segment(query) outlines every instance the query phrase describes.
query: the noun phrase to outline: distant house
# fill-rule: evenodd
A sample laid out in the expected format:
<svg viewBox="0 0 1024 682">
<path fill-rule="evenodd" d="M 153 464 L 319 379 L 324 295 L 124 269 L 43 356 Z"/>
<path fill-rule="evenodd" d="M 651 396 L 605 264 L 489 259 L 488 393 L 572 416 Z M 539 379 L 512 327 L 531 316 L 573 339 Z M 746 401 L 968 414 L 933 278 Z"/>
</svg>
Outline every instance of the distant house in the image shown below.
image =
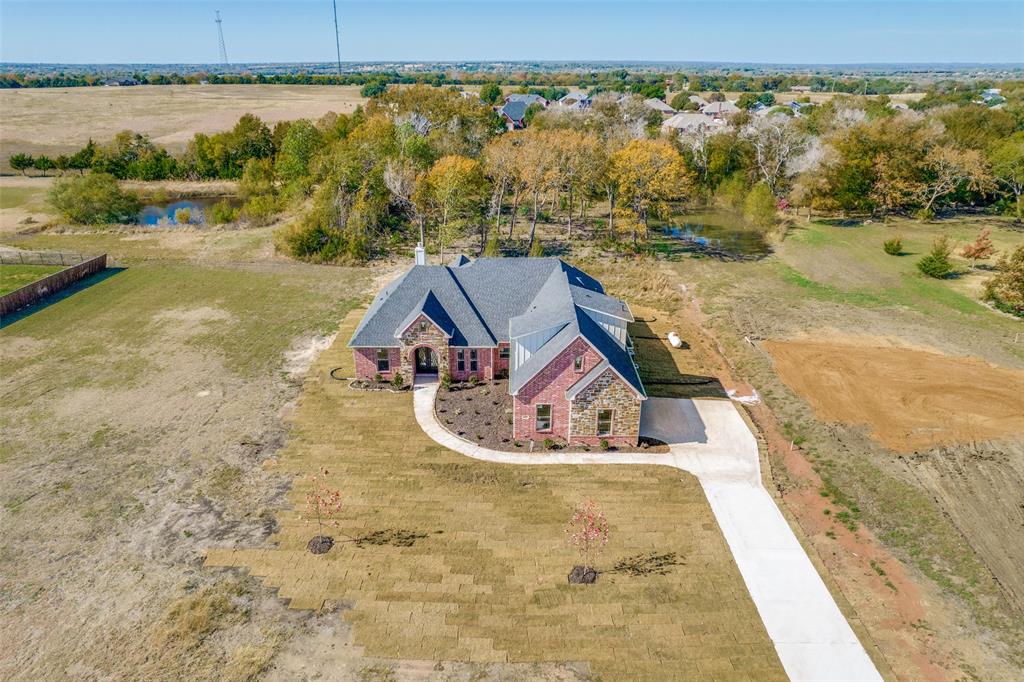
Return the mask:
<svg viewBox="0 0 1024 682">
<path fill-rule="evenodd" d="M 593 103 L 591 96 L 580 91 L 574 91 L 567 94 L 558 100 L 558 105 L 563 108 L 581 110 L 590 108 Z"/>
<path fill-rule="evenodd" d="M 465 99 L 480 99 L 479 93 L 474 91 L 460 90 L 460 96 Z"/>
<path fill-rule="evenodd" d="M 792 92 L 809 93 L 812 91 L 812 86 L 803 85 L 792 86 L 791 90 Z"/>
<path fill-rule="evenodd" d="M 668 118 L 676 114 L 676 110 L 661 100 L 656 98 L 649 98 L 644 100 L 644 105 L 649 108 L 657 111 L 662 114 L 663 117 Z"/>
<path fill-rule="evenodd" d="M 904 111 L 909 110 L 909 106 L 902 102 L 898 102 L 890 101 L 887 106 L 891 109 L 899 111 Z"/>
<path fill-rule="evenodd" d="M 531 104 L 538 104 L 546 109 L 550 105 L 549 101 L 543 97 L 539 95 L 531 93 L 526 94 L 518 93 L 515 93 L 505 96 L 504 101 L 505 103 L 514 102 L 523 102 L 527 107 Z"/>
<path fill-rule="evenodd" d="M 108 79 L 103 81 L 103 86 L 107 87 L 128 86 L 135 86 L 140 84 L 140 82 L 133 78 L 126 78 L 122 79 Z"/>
<path fill-rule="evenodd" d="M 698 95 L 690 95 L 688 99 L 691 102 L 697 104 L 698 107 L 702 107 L 707 105 L 708 101 Z"/>
<path fill-rule="evenodd" d="M 725 129 L 726 125 L 723 120 L 712 118 L 701 113 L 689 112 L 681 112 L 674 115 L 662 123 L 662 130 L 667 131 L 674 131 L 681 134 L 692 134 L 704 130 L 711 132 L 718 132 Z"/>
<path fill-rule="evenodd" d="M 528 105 L 525 101 L 517 100 L 519 101 L 508 101 L 497 110 L 506 126 L 510 130 L 521 129 L 525 127 L 525 117 Z"/>
<path fill-rule="evenodd" d="M 738 114 L 741 110 L 736 106 L 734 102 L 725 101 L 719 102 L 711 102 L 700 108 L 702 114 L 716 118 L 726 118 Z"/>
<path fill-rule="evenodd" d="M 1001 89 L 997 88 L 989 88 L 982 91 L 981 95 L 982 99 L 987 100 L 996 98 L 1001 96 Z"/>
<path fill-rule="evenodd" d="M 626 303 L 605 293 L 599 281 L 557 258 L 459 258 L 454 265 L 425 265 L 420 247 L 415 265 L 385 287 L 370 306 L 348 345 L 353 349 L 357 378 L 392 380 L 397 373 L 406 382 L 438 381 L 440 374 L 454 381 L 491 380 L 507 376 L 512 402 L 512 438 L 523 440 L 557 439 L 574 444 L 598 445 L 603 441 L 625 448 L 638 444 L 641 407 L 647 396 L 635 366 L 627 326 L 634 319 Z"/>
</svg>

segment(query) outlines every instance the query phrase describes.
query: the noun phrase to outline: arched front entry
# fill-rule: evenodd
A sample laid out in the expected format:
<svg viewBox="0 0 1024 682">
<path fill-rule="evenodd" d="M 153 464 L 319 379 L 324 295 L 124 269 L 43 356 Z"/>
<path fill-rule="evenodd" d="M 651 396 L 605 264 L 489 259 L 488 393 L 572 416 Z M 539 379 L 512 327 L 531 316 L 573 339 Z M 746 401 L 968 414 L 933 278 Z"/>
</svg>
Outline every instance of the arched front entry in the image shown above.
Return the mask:
<svg viewBox="0 0 1024 682">
<path fill-rule="evenodd" d="M 437 376 L 438 372 L 438 357 L 436 352 L 429 346 L 421 346 L 413 349 L 413 365 L 416 376 Z"/>
</svg>

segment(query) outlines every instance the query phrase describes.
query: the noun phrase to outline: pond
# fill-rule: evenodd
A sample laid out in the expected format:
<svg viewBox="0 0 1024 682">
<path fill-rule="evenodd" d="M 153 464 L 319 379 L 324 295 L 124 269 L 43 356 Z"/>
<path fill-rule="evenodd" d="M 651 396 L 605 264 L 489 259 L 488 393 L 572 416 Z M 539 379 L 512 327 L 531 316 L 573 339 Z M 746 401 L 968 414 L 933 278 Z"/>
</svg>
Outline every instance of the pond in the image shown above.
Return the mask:
<svg viewBox="0 0 1024 682">
<path fill-rule="evenodd" d="M 186 220 L 188 225 L 204 225 L 208 223 L 210 207 L 221 201 L 226 201 L 234 208 L 240 207 L 241 203 L 237 198 L 224 196 L 206 196 L 202 197 L 179 198 L 172 201 L 152 202 L 145 204 L 137 216 L 138 224 L 149 226 L 174 226 L 187 223 L 179 223 L 179 219 Z"/>
<path fill-rule="evenodd" d="M 704 250 L 738 258 L 759 258 L 769 254 L 772 250 L 762 231 L 745 223 L 740 217 L 724 212 L 705 211 L 692 213 L 680 212 L 663 221 L 651 226 L 651 236 L 654 241 L 664 244 L 679 242 Z"/>
</svg>

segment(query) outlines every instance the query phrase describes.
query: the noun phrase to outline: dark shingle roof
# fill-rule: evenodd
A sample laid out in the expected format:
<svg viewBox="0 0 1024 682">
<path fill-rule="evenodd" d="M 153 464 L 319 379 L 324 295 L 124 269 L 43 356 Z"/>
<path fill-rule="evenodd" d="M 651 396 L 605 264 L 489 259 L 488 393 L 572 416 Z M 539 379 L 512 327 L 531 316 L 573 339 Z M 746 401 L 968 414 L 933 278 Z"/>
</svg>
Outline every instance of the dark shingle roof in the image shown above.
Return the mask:
<svg viewBox="0 0 1024 682">
<path fill-rule="evenodd" d="M 349 343 L 353 347 L 393 347 L 399 345 L 397 338 L 420 314 L 425 314 L 450 336 L 450 345 L 456 347 L 493 347 L 502 342 L 541 330 L 551 330 L 552 337 L 513 373 L 509 389 L 514 393 L 579 335 L 589 342 L 626 381 L 643 396 L 644 390 L 631 359 L 625 349 L 583 310 L 590 309 L 629 321 L 633 319 L 627 307 L 622 301 L 606 295 L 600 283 L 582 271 L 556 258 L 482 258 L 472 261 L 460 256 L 455 266 L 416 265 L 385 288 L 374 300 Z"/>
<path fill-rule="evenodd" d="M 508 101 L 501 107 L 500 112 L 516 123 L 523 122 L 528 104 L 522 101 Z"/>
</svg>

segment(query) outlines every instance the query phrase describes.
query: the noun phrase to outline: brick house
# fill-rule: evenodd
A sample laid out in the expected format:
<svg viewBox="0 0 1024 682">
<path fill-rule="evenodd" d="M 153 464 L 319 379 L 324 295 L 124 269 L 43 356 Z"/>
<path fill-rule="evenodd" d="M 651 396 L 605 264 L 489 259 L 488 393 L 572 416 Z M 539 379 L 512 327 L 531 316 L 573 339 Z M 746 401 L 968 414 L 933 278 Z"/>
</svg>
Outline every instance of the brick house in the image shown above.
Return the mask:
<svg viewBox="0 0 1024 682">
<path fill-rule="evenodd" d="M 618 446 L 635 446 L 638 442 L 641 404 L 647 397 L 635 366 L 626 325 L 634 319 L 625 302 L 607 295 L 598 281 L 558 258 L 460 258 L 451 266 L 426 266 L 419 251 L 416 265 L 388 285 L 376 297 L 350 341 L 358 378 L 370 379 L 377 375 L 389 381 L 399 372 L 404 382 L 430 380 L 446 373 L 454 381 L 508 377 L 513 409 L 513 437 L 520 440 L 549 438 L 571 443 L 597 444 L 603 440 Z"/>
</svg>

